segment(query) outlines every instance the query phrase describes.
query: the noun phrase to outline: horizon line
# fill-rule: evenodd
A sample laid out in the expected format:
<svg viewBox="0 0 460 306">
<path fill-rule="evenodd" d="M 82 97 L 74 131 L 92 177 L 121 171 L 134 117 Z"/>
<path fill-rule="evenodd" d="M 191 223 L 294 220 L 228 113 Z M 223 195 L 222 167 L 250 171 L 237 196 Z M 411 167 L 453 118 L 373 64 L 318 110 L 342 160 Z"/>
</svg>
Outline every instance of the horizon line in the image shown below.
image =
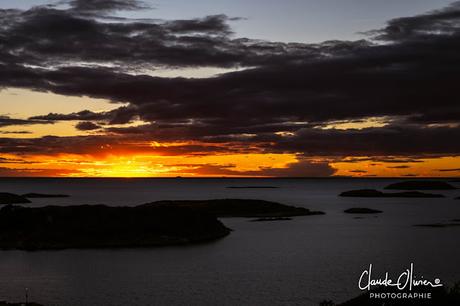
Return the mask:
<svg viewBox="0 0 460 306">
<path fill-rule="evenodd" d="M 260 177 L 256 176 L 252 177 L 248 176 L 240 176 L 236 177 L 230 176 L 218 176 L 214 177 L 204 176 L 197 176 L 193 177 L 189 176 L 179 176 L 173 177 L 169 176 L 161 177 L 104 177 L 84 176 L 80 177 L 50 176 L 0 176 L 0 179 L 440 179 L 455 180 L 460 179 L 460 176 L 454 177 L 423 176 L 406 177 L 402 176 L 387 177 L 383 176 L 339 176 L 317 177 L 307 177 L 309 176 L 301 177 Z"/>
</svg>

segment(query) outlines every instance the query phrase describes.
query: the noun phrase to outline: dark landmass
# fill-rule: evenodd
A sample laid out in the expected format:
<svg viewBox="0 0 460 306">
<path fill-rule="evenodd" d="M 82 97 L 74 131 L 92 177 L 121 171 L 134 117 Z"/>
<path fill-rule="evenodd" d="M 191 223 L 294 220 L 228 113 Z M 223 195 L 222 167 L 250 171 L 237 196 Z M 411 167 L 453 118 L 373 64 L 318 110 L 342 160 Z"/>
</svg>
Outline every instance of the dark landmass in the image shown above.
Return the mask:
<svg viewBox="0 0 460 306">
<path fill-rule="evenodd" d="M 389 185 L 385 187 L 385 189 L 402 190 L 449 190 L 458 189 L 446 182 L 440 181 L 421 181 L 415 180 L 413 181 L 405 181 L 392 184 Z"/>
<path fill-rule="evenodd" d="M 308 209 L 300 207 L 295 207 L 269 201 L 244 199 L 221 199 L 217 200 L 188 200 L 166 201 L 161 201 L 145 204 L 143 206 L 165 207 L 186 208 L 198 212 L 211 214 L 217 217 L 286 217 L 312 215 L 321 215 L 325 212 L 315 211 L 311 211 Z"/>
<path fill-rule="evenodd" d="M 28 193 L 21 196 L 28 198 L 61 198 L 70 197 L 70 195 L 62 194 L 50 194 L 32 193 Z"/>
<path fill-rule="evenodd" d="M 460 223 L 433 223 L 431 224 L 416 224 L 413 226 L 420 227 L 429 227 L 438 228 L 453 227 L 460 226 Z"/>
<path fill-rule="evenodd" d="M 229 186 L 225 188 L 234 189 L 274 189 L 279 188 L 281 187 L 273 186 Z"/>
<path fill-rule="evenodd" d="M 455 222 L 460 222 L 460 219 L 453 219 L 450 221 Z"/>
<path fill-rule="evenodd" d="M 213 216 L 195 211 L 185 207 L 144 205 L 135 207 L 110 207 L 102 205 L 62 206 L 51 206 L 36 208 L 27 208 L 19 206 L 9 205 L 0 209 L 0 249 L 16 249 L 31 250 L 77 248 L 105 248 L 128 247 L 143 247 L 195 243 L 218 239 L 229 234 L 230 230 Z"/>
<path fill-rule="evenodd" d="M 346 197 L 385 197 L 418 198 L 441 198 L 445 195 L 437 194 L 425 193 L 417 191 L 410 191 L 391 193 L 385 193 L 377 190 L 369 189 L 364 189 L 360 190 L 354 190 L 342 192 L 339 196 Z"/>
<path fill-rule="evenodd" d="M 346 213 L 353 214 L 371 214 L 382 213 L 383 211 L 367 208 L 351 208 L 343 211 Z"/>
<path fill-rule="evenodd" d="M 261 218 L 250 220 L 250 222 L 259 222 L 276 221 L 285 221 L 292 220 L 292 218 L 288 217 L 268 217 L 264 218 Z"/>
<path fill-rule="evenodd" d="M 22 204 L 31 203 L 31 201 L 26 198 L 22 196 L 10 193 L 6 193 L 2 192 L 0 194 L 0 204 Z"/>
</svg>

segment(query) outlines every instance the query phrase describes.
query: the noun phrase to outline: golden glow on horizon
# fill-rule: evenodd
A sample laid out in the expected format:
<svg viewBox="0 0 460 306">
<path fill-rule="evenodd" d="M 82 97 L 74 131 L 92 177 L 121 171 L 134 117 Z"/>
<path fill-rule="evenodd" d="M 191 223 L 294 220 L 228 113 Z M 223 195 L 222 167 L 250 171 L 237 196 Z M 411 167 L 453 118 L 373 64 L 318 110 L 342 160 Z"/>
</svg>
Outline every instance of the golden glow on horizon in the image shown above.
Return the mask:
<svg viewBox="0 0 460 306">
<path fill-rule="evenodd" d="M 49 176 L 94 177 L 167 177 L 184 176 L 188 177 L 199 176 L 244 176 L 244 171 L 257 171 L 264 168 L 284 168 L 288 165 L 297 161 L 296 156 L 292 154 L 239 154 L 217 155 L 185 156 L 167 156 L 139 155 L 123 156 L 109 155 L 103 158 L 96 158 L 90 155 L 62 154 L 55 156 L 33 156 L 22 159 L 15 155 L 2 155 L 6 162 L 0 162 L 0 167 L 7 167 L 25 175 L 38 175 L 45 173 Z M 214 169 L 218 172 L 220 168 L 238 172 L 227 174 L 208 172 Z M 206 169 L 210 166 L 211 170 Z"/>
<path fill-rule="evenodd" d="M 92 155 L 62 154 L 54 156 L 20 156 L 9 154 L 3 154 L 0 163 L 0 169 L 9 169 L 16 172 L 18 176 L 59 176 L 82 177 L 174 177 L 178 176 L 189 177 L 198 177 L 202 176 L 219 177 L 245 176 L 248 171 L 251 176 L 264 176 L 263 170 L 272 168 L 281 169 L 286 168 L 299 161 L 295 154 L 232 154 L 191 156 L 151 155 L 134 154 L 130 155 L 109 155 L 96 157 Z M 460 157 L 422 158 L 416 162 L 407 162 L 395 163 L 391 162 L 366 160 L 351 162 L 330 162 L 330 166 L 337 170 L 334 176 L 372 177 L 407 177 L 411 176 L 428 177 L 460 177 L 460 170 L 452 170 L 460 167 Z M 328 162 L 322 157 L 310 158 L 311 162 Z M 0 176 L 9 175 L 0 171 Z M 441 169 L 452 171 L 439 171 Z"/>
<path fill-rule="evenodd" d="M 456 156 L 454 157 L 426 158 L 416 160 L 419 162 L 403 162 L 395 163 L 367 160 L 355 162 L 337 162 L 331 163 L 331 166 L 339 170 L 334 175 L 344 176 L 363 177 L 373 176 L 382 177 L 418 177 L 460 177 L 460 170 L 452 171 L 439 171 L 442 170 L 449 170 L 460 169 L 460 156 Z M 366 159 L 366 157 L 361 158 Z"/>
</svg>

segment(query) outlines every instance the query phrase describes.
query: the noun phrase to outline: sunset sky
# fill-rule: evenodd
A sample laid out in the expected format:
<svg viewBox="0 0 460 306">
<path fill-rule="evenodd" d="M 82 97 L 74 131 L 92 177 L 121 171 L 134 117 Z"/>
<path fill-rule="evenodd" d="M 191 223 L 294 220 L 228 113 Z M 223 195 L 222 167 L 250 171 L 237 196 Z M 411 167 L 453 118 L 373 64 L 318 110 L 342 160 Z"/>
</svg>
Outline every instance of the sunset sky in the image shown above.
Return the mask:
<svg viewBox="0 0 460 306">
<path fill-rule="evenodd" d="M 261 0 L 186 1 L 172 0 L 147 1 L 125 0 L 13 1 L 0 0 L 0 176 L 193 177 L 325 177 L 329 176 L 390 177 L 437 177 L 460 176 L 460 2 L 437 0 L 297 0 L 283 1 Z"/>
</svg>

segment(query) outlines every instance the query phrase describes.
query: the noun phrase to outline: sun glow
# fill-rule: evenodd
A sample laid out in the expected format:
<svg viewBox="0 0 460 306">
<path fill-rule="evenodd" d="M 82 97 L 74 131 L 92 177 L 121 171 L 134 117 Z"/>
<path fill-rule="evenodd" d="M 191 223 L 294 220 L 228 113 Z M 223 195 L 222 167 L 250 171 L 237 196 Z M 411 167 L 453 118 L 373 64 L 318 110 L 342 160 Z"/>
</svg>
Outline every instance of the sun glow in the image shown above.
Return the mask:
<svg viewBox="0 0 460 306">
<path fill-rule="evenodd" d="M 299 156 L 292 154 L 266 154 L 262 153 L 240 154 L 164 155 L 159 150 L 157 154 L 149 154 L 137 152 L 131 153 L 122 152 L 101 155 L 87 154 L 27 155 L 4 154 L 0 156 L 0 176 L 35 176 L 66 177 L 156 177 L 226 177 L 257 176 L 264 177 L 264 169 L 284 169 L 299 162 Z M 408 177 L 412 176 L 427 177 L 460 177 L 460 156 L 438 158 L 408 159 L 393 157 L 378 158 L 374 157 L 354 157 L 344 158 L 339 161 L 333 161 L 329 158 L 316 157 L 310 160 L 316 163 L 327 163 L 336 170 L 334 176 L 373 177 Z M 158 143 L 153 142 L 149 144 L 156 149 L 173 147 L 178 144 Z"/>
<path fill-rule="evenodd" d="M 213 176 L 223 176 L 222 173 L 211 174 L 208 167 L 216 170 L 223 169 L 236 173 L 224 176 L 244 176 L 244 171 L 256 171 L 261 169 L 273 167 L 282 168 L 297 161 L 296 155 L 290 154 L 236 154 L 179 156 L 142 154 L 94 156 L 89 154 L 80 155 L 76 154 L 61 154 L 53 156 L 42 155 L 20 156 L 10 154 L 1 156 L 0 165 L 4 172 L 8 169 L 17 173 L 17 176 L 55 176 L 78 177 L 171 177 L 182 176 L 186 177 Z M 167 144 L 156 144 L 161 147 L 168 146 Z"/>
</svg>

